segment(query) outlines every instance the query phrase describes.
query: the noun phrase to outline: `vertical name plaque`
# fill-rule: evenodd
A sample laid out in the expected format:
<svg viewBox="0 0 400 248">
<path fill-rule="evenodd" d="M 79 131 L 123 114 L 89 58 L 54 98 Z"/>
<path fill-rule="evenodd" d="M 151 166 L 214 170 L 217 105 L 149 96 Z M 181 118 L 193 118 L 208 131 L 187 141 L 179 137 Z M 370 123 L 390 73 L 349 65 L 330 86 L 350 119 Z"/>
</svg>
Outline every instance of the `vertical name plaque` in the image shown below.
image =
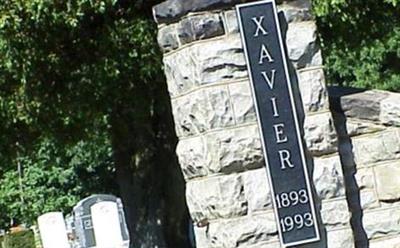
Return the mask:
<svg viewBox="0 0 400 248">
<path fill-rule="evenodd" d="M 275 0 L 265 0 L 256 2 L 237 5 L 236 8 L 247 64 L 260 129 L 269 181 L 273 198 L 275 214 L 281 242 L 284 247 L 313 242 L 320 240 L 314 205 L 302 142 L 286 59 L 278 18 Z"/>
</svg>

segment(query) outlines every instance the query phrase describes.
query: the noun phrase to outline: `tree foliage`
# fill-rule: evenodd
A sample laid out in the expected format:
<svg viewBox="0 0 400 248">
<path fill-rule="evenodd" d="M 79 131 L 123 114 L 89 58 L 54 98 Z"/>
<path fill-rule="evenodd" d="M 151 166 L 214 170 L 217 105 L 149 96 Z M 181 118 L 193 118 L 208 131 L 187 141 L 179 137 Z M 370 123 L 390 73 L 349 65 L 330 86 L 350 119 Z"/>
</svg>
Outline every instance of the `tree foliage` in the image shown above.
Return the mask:
<svg viewBox="0 0 400 248">
<path fill-rule="evenodd" d="M 320 30 L 324 56 L 330 83 L 351 86 L 367 88 L 375 88 L 400 91 L 400 6 L 398 0 L 353 0 L 349 1 L 345 0 L 313 0 L 314 11 L 318 18 L 319 32 Z"/>
<path fill-rule="evenodd" d="M 69 210 L 78 199 L 91 193 L 116 193 L 122 197 L 127 213 L 131 234 L 140 242 L 140 230 L 145 229 L 150 217 L 161 219 L 177 236 L 181 235 L 179 228 L 186 228 L 182 218 L 186 215 L 183 200 L 171 197 L 171 191 L 181 184 L 182 177 L 174 170 L 178 169 L 173 153 L 175 139 L 171 127 L 168 99 L 161 71 L 161 57 L 155 41 L 156 27 L 149 17 L 153 1 L 99 0 L 73 0 L 61 1 L 39 0 L 26 1 L 12 0 L 0 0 L 0 116 L 3 121 L 0 125 L 0 130 L 4 138 L 0 142 L 0 184 L 0 206 L 7 209 L 6 216 L 0 216 L 4 224 L 11 217 L 20 222 L 30 223 L 41 213 L 52 210 Z M 23 168 L 23 192 L 19 189 L 17 167 L 19 163 Z M 165 216 L 168 207 L 176 210 L 172 216 Z M 168 203 L 169 199 L 176 202 Z"/>
</svg>

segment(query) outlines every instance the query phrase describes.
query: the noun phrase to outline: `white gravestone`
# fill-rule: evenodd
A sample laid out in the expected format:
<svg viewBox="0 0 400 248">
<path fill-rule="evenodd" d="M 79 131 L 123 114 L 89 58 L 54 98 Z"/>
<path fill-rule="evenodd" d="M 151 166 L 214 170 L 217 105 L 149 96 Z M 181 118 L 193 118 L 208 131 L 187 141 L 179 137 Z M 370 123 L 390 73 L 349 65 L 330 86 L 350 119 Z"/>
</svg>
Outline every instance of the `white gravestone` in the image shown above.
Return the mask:
<svg viewBox="0 0 400 248">
<path fill-rule="evenodd" d="M 115 248 L 124 247 L 124 243 L 122 235 L 119 215 L 117 203 L 109 201 L 105 201 L 94 204 L 91 208 L 92 220 L 95 237 L 96 243 L 96 248 Z"/>
<path fill-rule="evenodd" d="M 47 213 L 43 215 L 38 218 L 38 222 L 40 234 L 42 240 L 43 248 L 70 248 L 70 246 L 67 235 L 67 232 L 63 215 L 61 212 L 50 212 L 52 213 Z"/>
</svg>

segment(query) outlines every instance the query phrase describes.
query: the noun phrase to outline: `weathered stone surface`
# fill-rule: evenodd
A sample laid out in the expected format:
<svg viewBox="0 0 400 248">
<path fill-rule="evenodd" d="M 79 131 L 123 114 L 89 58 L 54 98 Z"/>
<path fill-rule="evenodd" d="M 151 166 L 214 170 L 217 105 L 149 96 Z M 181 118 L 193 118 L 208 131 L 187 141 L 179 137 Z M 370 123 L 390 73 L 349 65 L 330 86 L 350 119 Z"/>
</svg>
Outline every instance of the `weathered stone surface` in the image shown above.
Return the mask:
<svg viewBox="0 0 400 248">
<path fill-rule="evenodd" d="M 269 184 L 268 181 L 266 168 L 262 168 L 258 169 L 245 172 L 242 175 L 244 186 L 245 195 L 248 203 L 248 210 L 250 214 L 259 211 L 268 210 L 272 210 L 272 202 Z"/>
<path fill-rule="evenodd" d="M 164 69 L 167 81 L 168 89 L 171 96 L 175 96 L 183 93 L 193 89 L 195 86 L 196 81 L 195 78 L 197 74 L 195 62 L 190 53 L 190 48 L 186 48 L 181 51 L 179 51 L 164 57 Z"/>
<path fill-rule="evenodd" d="M 288 50 L 288 55 L 294 66 L 294 67 L 298 69 L 311 66 L 318 66 L 322 65 L 322 61 L 319 47 L 317 41 L 316 24 L 312 20 L 307 22 L 300 22 L 290 23 L 287 31 L 286 38 L 286 42 Z"/>
<path fill-rule="evenodd" d="M 230 36 L 222 40 L 212 41 L 212 45 L 204 43 L 200 45 L 194 46 L 192 51 L 193 57 L 195 57 L 197 61 L 198 75 L 199 75 L 198 82 L 200 85 L 214 83 L 226 80 L 238 79 L 246 77 L 248 74 L 242 44 L 239 35 Z"/>
<path fill-rule="evenodd" d="M 337 152 L 337 137 L 332 118 L 330 113 L 322 113 L 322 114 L 306 116 L 304 124 L 304 136 L 308 150 L 314 155 L 322 155 Z"/>
<path fill-rule="evenodd" d="M 181 169 L 186 180 L 193 178 L 198 177 L 204 176 L 208 174 L 208 168 L 210 165 L 211 161 L 207 147 L 203 137 L 195 137 L 188 139 L 180 140 L 177 146 L 176 151 L 178 156 Z"/>
<path fill-rule="evenodd" d="M 178 35 L 181 45 L 189 43 L 193 41 L 205 39 L 214 37 L 219 36 L 224 34 L 224 29 L 221 18 L 218 14 L 211 13 L 201 14 L 202 15 L 191 16 L 184 18 L 178 25 Z"/>
<path fill-rule="evenodd" d="M 298 0 L 294 1 L 290 1 L 278 6 L 278 11 L 283 11 L 285 18 L 288 23 L 293 22 L 307 21 L 312 19 L 313 18 L 311 12 L 311 2 L 308 0 Z"/>
<path fill-rule="evenodd" d="M 206 10 L 210 10 L 225 6 L 232 6 L 236 3 L 242 2 L 242 0 L 189 0 L 191 1 L 183 0 L 169 0 L 153 7 L 153 16 L 157 23 L 166 23 L 176 21 L 180 17 L 185 15 L 189 12 L 196 12 Z"/>
<path fill-rule="evenodd" d="M 207 118 L 208 126 L 212 129 L 230 126 L 234 124 L 234 117 L 228 89 L 225 85 L 216 87 L 204 89 L 206 99 L 210 110 L 207 114 Z"/>
<path fill-rule="evenodd" d="M 175 96 L 186 92 L 192 90 L 200 85 L 214 83 L 228 80 L 244 78 L 247 76 L 247 69 L 240 39 L 237 35 L 221 40 L 216 40 L 195 45 L 186 48 L 164 57 L 165 71 L 167 79 L 168 87 L 171 96 Z"/>
<path fill-rule="evenodd" d="M 315 158 L 314 162 L 313 181 L 317 192 L 320 199 L 329 199 L 338 197 L 345 196 L 344 180 L 343 175 L 340 159 L 339 155 L 331 157 L 325 158 Z"/>
<path fill-rule="evenodd" d="M 323 69 L 316 69 L 314 70 L 309 70 L 303 71 L 298 73 L 299 82 L 299 86 L 301 90 L 301 94 L 304 107 L 306 111 L 314 112 L 323 109 L 328 109 L 329 105 L 327 91 L 325 84 L 325 78 L 324 74 Z"/>
<path fill-rule="evenodd" d="M 204 91 L 198 91 L 186 96 L 178 98 L 179 99 L 172 100 L 172 107 L 175 123 L 176 132 L 179 137 L 184 136 L 188 136 L 201 133 L 209 129 L 209 125 L 207 121 L 210 109 L 205 96 Z"/>
<path fill-rule="evenodd" d="M 359 138 L 355 138 L 352 140 L 353 146 L 354 155 L 354 159 L 358 167 L 365 165 L 382 161 L 400 158 L 400 130 L 388 130 L 390 131 L 381 132 L 370 136 Z"/>
<path fill-rule="evenodd" d="M 224 221 L 209 225 L 209 232 L 211 243 L 210 248 L 242 248 L 269 241 L 273 241 L 277 240 L 277 232 L 274 214 L 272 212 L 268 213 Z"/>
<path fill-rule="evenodd" d="M 229 90 L 232 102 L 234 115 L 235 115 L 235 119 L 237 124 L 241 124 L 251 122 L 256 122 L 256 116 L 255 109 L 250 86 L 250 82 L 246 81 L 246 82 L 237 83 L 229 85 Z"/>
<path fill-rule="evenodd" d="M 400 209 L 384 209 L 378 211 L 368 212 L 364 212 L 363 223 L 364 228 L 367 235 L 369 239 L 382 237 L 388 235 L 400 234 Z"/>
<path fill-rule="evenodd" d="M 369 120 L 374 121 L 378 121 L 380 114 L 380 102 L 387 97 L 387 93 L 382 92 L 378 91 L 368 91 L 364 92 L 358 93 L 342 96 L 340 100 L 341 107 L 347 117 L 352 117 L 356 118 Z"/>
<path fill-rule="evenodd" d="M 328 243 L 327 247 L 330 248 L 354 248 L 354 240 L 352 231 L 349 226 L 349 228 L 338 230 L 328 232 L 327 235 Z"/>
<path fill-rule="evenodd" d="M 381 101 L 381 109 L 380 118 L 381 122 L 387 125 L 391 125 L 400 126 L 400 94 L 392 93 L 387 97 L 387 98 Z"/>
<path fill-rule="evenodd" d="M 384 127 L 380 125 L 377 125 L 373 123 L 366 121 L 360 121 L 356 120 L 352 119 L 354 120 L 348 120 L 346 124 L 347 132 L 348 135 L 351 136 L 355 136 L 370 133 L 372 133 L 384 130 Z"/>
<path fill-rule="evenodd" d="M 322 203 L 321 208 L 321 214 L 322 220 L 325 226 L 328 230 L 334 228 L 340 227 L 344 227 L 348 225 L 350 218 L 350 214 L 347 203 L 346 199 L 342 198 L 343 199 L 333 201 L 325 202 Z"/>
<path fill-rule="evenodd" d="M 400 248 L 400 237 L 391 237 L 393 238 L 386 239 L 372 240 L 370 243 L 370 244 L 369 248 Z"/>
<path fill-rule="evenodd" d="M 228 173 L 250 169 L 260 168 L 264 166 L 264 160 L 262 152 L 261 142 L 257 125 L 250 126 L 247 126 L 235 129 L 227 130 L 223 132 L 214 133 L 207 136 L 207 149 L 212 152 L 212 163 L 209 169 L 212 173 Z"/>
<path fill-rule="evenodd" d="M 355 204 L 359 204 L 363 210 L 370 209 L 374 209 L 380 207 L 381 205 L 376 194 L 374 190 L 363 190 L 359 193 L 360 195 L 360 202 Z"/>
<path fill-rule="evenodd" d="M 197 227 L 195 224 L 194 229 L 194 231 L 196 244 L 196 248 L 209 248 L 210 246 L 210 242 L 208 238 L 208 228 L 206 227 Z"/>
<path fill-rule="evenodd" d="M 378 196 L 381 201 L 391 201 L 400 200 L 400 179 L 399 181 L 400 173 L 400 161 L 390 163 L 386 164 L 377 166 L 374 169 L 375 171 Z"/>
<path fill-rule="evenodd" d="M 226 28 L 226 32 L 229 34 L 238 33 L 239 31 L 238 19 L 237 18 L 236 11 L 234 10 L 224 11 L 224 21 Z"/>
<path fill-rule="evenodd" d="M 221 218 L 230 218 L 245 215 L 247 212 L 247 201 L 245 197 L 244 190 L 243 181 L 240 175 L 227 175 L 229 176 L 215 177 L 202 180 L 189 181 L 186 186 L 186 194 L 187 204 L 192 218 L 196 223 L 203 220 L 209 220 Z"/>
<path fill-rule="evenodd" d="M 160 28 L 158 32 L 158 43 L 161 48 L 164 52 L 168 52 L 178 48 L 179 44 L 178 43 L 178 38 L 176 32 L 176 25 L 173 24 Z"/>
<path fill-rule="evenodd" d="M 375 187 L 375 181 L 374 174 L 372 168 L 359 168 L 361 169 L 357 169 L 357 171 L 354 176 L 357 184 L 357 188 L 360 190 L 367 189 L 374 189 Z M 353 189 L 348 189 L 351 190 L 355 190 Z"/>
<path fill-rule="evenodd" d="M 172 101 L 173 112 L 178 135 L 187 136 L 201 133 L 208 130 L 234 125 L 234 118 L 229 96 L 228 90 L 226 86 L 219 86 L 211 88 L 202 89 L 185 96 L 177 98 Z"/>
</svg>

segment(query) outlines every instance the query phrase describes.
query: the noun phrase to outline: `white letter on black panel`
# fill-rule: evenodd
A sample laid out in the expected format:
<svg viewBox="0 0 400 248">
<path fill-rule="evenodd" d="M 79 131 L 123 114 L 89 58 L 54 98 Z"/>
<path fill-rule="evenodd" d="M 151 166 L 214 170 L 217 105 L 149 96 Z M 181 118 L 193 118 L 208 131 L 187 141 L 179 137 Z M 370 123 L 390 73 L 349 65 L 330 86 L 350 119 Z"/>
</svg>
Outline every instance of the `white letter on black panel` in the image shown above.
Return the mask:
<svg viewBox="0 0 400 248">
<path fill-rule="evenodd" d="M 267 35 L 268 34 L 262 25 L 263 19 L 264 21 L 264 16 L 260 16 L 262 17 L 254 17 L 252 18 L 253 22 L 257 25 L 256 33 L 255 31 L 254 37 L 258 37 L 260 31 L 261 31 L 263 35 Z"/>
</svg>

